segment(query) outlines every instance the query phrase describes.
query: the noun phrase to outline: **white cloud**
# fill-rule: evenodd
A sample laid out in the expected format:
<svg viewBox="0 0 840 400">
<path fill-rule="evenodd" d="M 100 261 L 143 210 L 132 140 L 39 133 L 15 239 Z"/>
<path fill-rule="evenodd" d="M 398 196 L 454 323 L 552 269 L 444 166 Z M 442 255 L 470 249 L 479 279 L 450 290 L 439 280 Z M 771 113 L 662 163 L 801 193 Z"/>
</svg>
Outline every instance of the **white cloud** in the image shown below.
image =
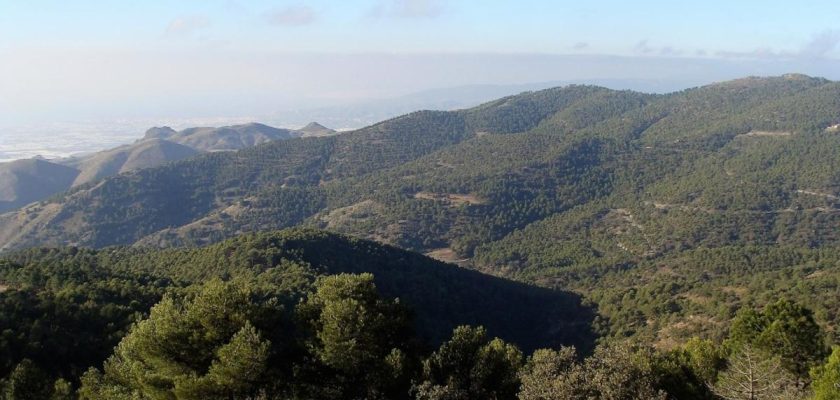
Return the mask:
<svg viewBox="0 0 840 400">
<path fill-rule="evenodd" d="M 679 56 L 683 54 L 683 51 L 675 48 L 671 46 L 665 46 L 659 49 L 659 54 L 662 56 Z"/>
<path fill-rule="evenodd" d="M 840 45 L 840 30 L 827 30 L 817 34 L 800 49 L 800 55 L 805 57 L 816 58 L 820 58 L 825 56 Z"/>
<path fill-rule="evenodd" d="M 776 50 L 769 47 L 762 47 L 747 51 L 733 51 L 723 50 L 713 53 L 718 57 L 724 58 L 759 59 L 773 60 L 776 59 L 802 59 L 802 60 L 827 58 L 827 56 L 840 46 L 840 30 L 825 30 L 814 35 L 809 41 L 805 43 L 797 50 Z"/>
<path fill-rule="evenodd" d="M 674 57 L 683 55 L 684 51 L 680 49 L 676 48 L 672 46 L 666 46 L 658 47 L 650 45 L 648 39 L 643 39 L 636 44 L 633 48 L 633 52 L 637 54 L 644 55 L 656 55 L 666 57 Z"/>
<path fill-rule="evenodd" d="M 440 16 L 442 12 L 442 7 L 436 0 L 395 0 L 396 13 L 397 12 L 399 16 L 410 18 L 428 18 Z"/>
<path fill-rule="evenodd" d="M 653 52 L 654 50 L 653 48 L 649 46 L 648 41 L 649 40 L 645 39 L 640 41 L 633 47 L 634 52 L 641 54 L 649 54 Z"/>
<path fill-rule="evenodd" d="M 165 32 L 167 36 L 186 36 L 191 34 L 196 31 L 209 27 L 210 23 L 208 19 L 202 16 L 199 16 L 185 16 L 179 17 L 171 21 L 167 27 Z"/>
<path fill-rule="evenodd" d="M 292 6 L 270 12 L 266 16 L 267 21 L 272 25 L 283 26 L 298 26 L 307 25 L 313 23 L 317 18 L 315 11 L 309 6 L 300 5 L 298 6 Z"/>
<path fill-rule="evenodd" d="M 767 60 L 778 59 L 788 59 L 795 58 L 796 54 L 786 51 L 777 51 L 771 48 L 763 47 L 747 51 L 729 51 L 725 50 L 717 51 L 714 53 L 717 57 L 737 59 L 763 59 Z"/>
<path fill-rule="evenodd" d="M 439 17 L 443 14 L 444 8 L 442 4 L 437 0 L 387 0 L 382 2 L 374 8 L 370 14 L 374 17 L 392 17 L 414 19 L 427 19 Z"/>
</svg>

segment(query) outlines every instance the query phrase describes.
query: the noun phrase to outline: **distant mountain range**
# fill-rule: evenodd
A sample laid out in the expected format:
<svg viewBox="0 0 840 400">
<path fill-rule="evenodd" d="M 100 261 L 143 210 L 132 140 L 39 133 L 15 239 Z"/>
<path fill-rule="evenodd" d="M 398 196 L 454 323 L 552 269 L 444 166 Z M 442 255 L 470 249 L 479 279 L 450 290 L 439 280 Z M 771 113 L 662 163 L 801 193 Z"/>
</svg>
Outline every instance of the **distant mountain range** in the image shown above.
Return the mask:
<svg viewBox="0 0 840 400">
<path fill-rule="evenodd" d="M 265 118 L 293 126 L 303 124 L 309 121 L 320 121 L 334 127 L 344 129 L 356 129 L 418 110 L 436 110 L 449 111 L 470 108 L 495 99 L 520 93 L 570 85 L 595 85 L 616 90 L 633 90 L 649 93 L 664 93 L 686 89 L 691 84 L 687 81 L 678 81 L 643 79 L 597 79 L 589 80 L 550 81 L 519 84 L 480 84 L 431 89 L 391 98 L 376 99 L 335 106 L 279 111 Z"/>
<path fill-rule="evenodd" d="M 20 160 L 0 164 L 0 213 L 12 210 L 33 202 L 39 201 L 71 188 L 100 180 L 104 178 L 144 168 L 149 168 L 184 159 L 203 153 L 222 151 L 233 151 L 277 140 L 284 140 L 297 137 L 328 136 L 337 132 L 314 122 L 299 130 L 281 129 L 255 123 L 215 128 L 206 127 L 190 128 L 178 131 L 168 127 L 157 127 L 149 129 L 142 138 L 134 143 L 80 157 L 51 160 L 38 159 Z"/>
</svg>

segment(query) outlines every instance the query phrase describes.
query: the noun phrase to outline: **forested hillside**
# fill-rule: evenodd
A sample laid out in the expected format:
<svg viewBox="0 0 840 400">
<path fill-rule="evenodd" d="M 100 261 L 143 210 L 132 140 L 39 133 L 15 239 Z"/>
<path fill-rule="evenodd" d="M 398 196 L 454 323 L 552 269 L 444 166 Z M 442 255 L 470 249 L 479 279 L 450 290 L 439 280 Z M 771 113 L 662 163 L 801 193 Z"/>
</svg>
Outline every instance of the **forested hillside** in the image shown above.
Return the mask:
<svg viewBox="0 0 840 400">
<path fill-rule="evenodd" d="M 661 96 L 587 86 L 570 86 L 507 97 L 472 109 L 449 112 L 420 111 L 341 135 L 278 141 L 235 152 L 208 154 L 157 168 L 145 169 L 87 185 L 13 213 L 0 215 L 0 245 L 7 250 L 43 245 L 167 247 L 205 245 L 244 233 L 305 225 L 388 243 L 477 270 L 553 288 L 576 291 L 598 307 L 597 330 L 617 336 L 634 335 L 667 348 L 694 336 L 723 338 L 737 310 L 747 305 L 762 306 L 784 294 L 810 308 L 832 337 L 839 322 L 834 299 L 817 293 L 837 289 L 837 229 L 840 219 L 840 83 L 799 75 L 769 78 L 744 78 Z"/>
<path fill-rule="evenodd" d="M 304 223 L 372 238 L 416 250 L 451 250 L 455 259 L 473 258 L 477 246 L 499 247 L 493 243 L 520 229 L 560 223 L 584 211 L 623 210 L 645 227 L 644 235 L 662 248 L 631 249 L 626 252 L 659 254 L 675 248 L 745 242 L 766 244 L 777 240 L 804 246 L 837 240 L 819 227 L 834 221 L 838 135 L 830 128 L 838 123 L 838 83 L 791 74 L 781 78 L 750 78 L 659 96 L 577 86 L 518 95 L 459 112 L 418 112 L 340 136 L 276 142 L 230 154 L 212 154 L 164 167 L 141 171 L 77 190 L 2 218 L 0 239 L 6 248 L 43 244 L 78 244 L 98 247 L 115 244 L 195 244 L 213 242 L 245 231 L 280 228 Z M 680 232 L 664 228 L 679 225 Z"/>
<path fill-rule="evenodd" d="M 179 163 L 119 176 L 94 185 L 78 188 L 57 198 L 2 217 L 0 241 L 6 249 L 37 244 L 78 244 L 98 247 L 115 244 L 129 244 L 142 239 L 156 243 L 201 243 L 218 240 L 244 230 L 279 228 L 300 223 L 320 211 L 342 205 L 342 199 L 332 199 L 328 206 L 329 183 L 345 182 L 350 188 L 359 186 L 350 179 L 368 176 L 372 179 L 379 173 L 469 140 L 526 131 L 560 110 L 590 112 L 590 120 L 609 113 L 598 111 L 601 102 L 618 103 L 618 109 L 642 102 L 649 96 L 591 87 L 574 86 L 506 98 L 474 109 L 458 112 L 421 111 L 353 132 L 332 137 L 306 138 L 275 142 L 233 153 L 209 154 Z M 344 203 L 353 200 L 350 193 L 342 195 Z"/>
<path fill-rule="evenodd" d="M 788 300 L 773 300 L 764 308 L 743 307 L 728 327 L 729 334 L 715 341 L 693 339 L 662 349 L 644 341 L 607 340 L 592 349 L 593 313 L 574 295 L 525 285 L 463 269 L 388 246 L 314 230 L 296 229 L 243 236 L 203 248 L 157 250 L 116 247 L 99 250 L 71 248 L 37 248 L 8 254 L 0 263 L 0 394 L 5 399 L 466 399 L 712 399 L 771 391 L 795 398 L 838 395 L 833 385 L 840 349 L 829 356 L 826 333 L 810 309 Z"/>
<path fill-rule="evenodd" d="M 309 295 L 319 277 L 343 274 L 373 274 L 376 287 L 383 296 L 397 299 L 400 306 L 411 310 L 408 329 L 416 333 L 417 347 L 437 345 L 444 341 L 455 327 L 462 325 L 485 326 L 488 333 L 529 349 L 544 346 L 574 345 L 583 349 L 591 349 L 595 336 L 591 329 L 594 311 L 582 304 L 578 295 L 534 287 L 451 266 L 417 254 L 369 242 L 314 230 L 290 230 L 281 232 L 247 235 L 205 248 L 156 250 L 124 248 L 89 250 L 73 248 L 46 249 L 38 248 L 7 254 L 0 263 L 0 324 L 2 328 L 0 376 L 6 376 L 21 360 L 28 359 L 40 368 L 68 379 L 77 379 L 87 368 L 100 365 L 123 335 L 167 293 L 173 296 L 192 292 L 191 285 L 221 279 L 236 281 L 255 293 L 277 297 L 275 307 L 290 309 Z"/>
</svg>

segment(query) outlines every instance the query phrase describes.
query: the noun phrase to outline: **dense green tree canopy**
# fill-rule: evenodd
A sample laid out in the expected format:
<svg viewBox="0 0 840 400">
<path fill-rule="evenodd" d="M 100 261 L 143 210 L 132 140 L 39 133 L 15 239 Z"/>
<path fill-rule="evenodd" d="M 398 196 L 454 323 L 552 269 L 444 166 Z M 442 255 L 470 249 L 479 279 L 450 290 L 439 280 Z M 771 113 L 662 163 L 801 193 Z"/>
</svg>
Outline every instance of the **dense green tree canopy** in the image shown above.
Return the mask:
<svg viewBox="0 0 840 400">
<path fill-rule="evenodd" d="M 381 299 L 374 283 L 374 277 L 370 274 L 354 275 L 340 274 L 322 278 L 316 284 L 317 289 L 297 310 L 297 316 L 312 336 L 306 345 L 317 361 L 330 373 L 320 372 L 324 379 L 315 383 L 314 398 L 395 398 L 408 392 L 408 380 L 399 378 L 411 376 L 407 364 L 407 357 L 415 357 L 411 320 L 408 310 L 397 301 L 388 301 Z"/>
<path fill-rule="evenodd" d="M 189 299 L 178 299 L 168 296 L 152 308 L 149 317 L 135 325 L 115 349 L 115 353 L 104 363 L 104 374 L 92 369 L 84 378 L 83 397 L 93 399 L 108 398 L 118 392 L 127 398 L 172 399 L 241 398 L 255 395 L 271 387 L 272 381 L 283 376 L 282 368 L 270 368 L 269 359 L 281 350 L 273 347 L 267 337 L 278 337 L 292 332 L 282 332 L 283 308 L 276 308 L 277 302 L 255 303 L 248 289 L 233 283 L 210 281 Z"/>
<path fill-rule="evenodd" d="M 462 326 L 455 329 L 450 340 L 445 343 L 423 363 L 423 380 L 415 389 L 417 399 L 432 400 L 453 400 L 483 398 L 494 399 L 513 398 L 517 392 L 519 383 L 517 372 L 522 363 L 522 354 L 519 349 L 497 338 L 491 340 L 487 338 L 486 331 L 482 328 L 475 328 L 467 326 Z"/>
<path fill-rule="evenodd" d="M 744 346 L 750 346 L 756 350 L 776 355 L 780 357 L 782 365 L 792 373 L 799 375 L 805 375 L 809 369 L 822 360 L 826 354 L 824 333 L 814 320 L 812 312 L 806 308 L 787 300 L 780 300 L 767 306 L 762 312 L 751 309 L 746 309 L 739 313 L 732 324 L 729 342 L 736 350 Z"/>
<path fill-rule="evenodd" d="M 830 356 L 825 364 L 814 367 L 811 371 L 811 378 L 816 400 L 835 400 L 840 399 L 840 346 L 835 346 Z"/>
</svg>

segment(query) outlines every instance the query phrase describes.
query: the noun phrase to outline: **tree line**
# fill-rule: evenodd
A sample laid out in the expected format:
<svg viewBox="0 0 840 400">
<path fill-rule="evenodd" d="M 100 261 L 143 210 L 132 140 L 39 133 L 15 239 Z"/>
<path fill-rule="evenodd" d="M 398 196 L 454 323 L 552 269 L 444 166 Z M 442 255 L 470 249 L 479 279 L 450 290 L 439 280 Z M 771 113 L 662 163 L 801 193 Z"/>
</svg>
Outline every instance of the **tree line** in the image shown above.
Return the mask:
<svg viewBox="0 0 840 400">
<path fill-rule="evenodd" d="M 586 355 L 571 347 L 538 349 L 527 355 L 514 344 L 489 336 L 483 327 L 460 326 L 437 348 L 427 346 L 413 330 L 412 311 L 396 298 L 382 297 L 370 273 L 329 275 L 316 279 L 314 290 L 296 304 L 288 305 L 288 293 L 267 285 L 260 286 L 243 279 L 215 279 L 163 296 L 146 317 L 134 323 L 105 360 L 86 370 L 78 381 L 56 378 L 55 371 L 24 358 L 2 379 L 2 397 L 8 399 L 483 399 L 551 400 L 556 399 L 840 399 L 840 347 L 826 348 L 825 335 L 807 308 L 783 299 L 762 309 L 744 308 L 733 321 L 728 338 L 722 344 L 696 338 L 670 349 L 659 349 L 637 341 L 607 340 Z"/>
</svg>

